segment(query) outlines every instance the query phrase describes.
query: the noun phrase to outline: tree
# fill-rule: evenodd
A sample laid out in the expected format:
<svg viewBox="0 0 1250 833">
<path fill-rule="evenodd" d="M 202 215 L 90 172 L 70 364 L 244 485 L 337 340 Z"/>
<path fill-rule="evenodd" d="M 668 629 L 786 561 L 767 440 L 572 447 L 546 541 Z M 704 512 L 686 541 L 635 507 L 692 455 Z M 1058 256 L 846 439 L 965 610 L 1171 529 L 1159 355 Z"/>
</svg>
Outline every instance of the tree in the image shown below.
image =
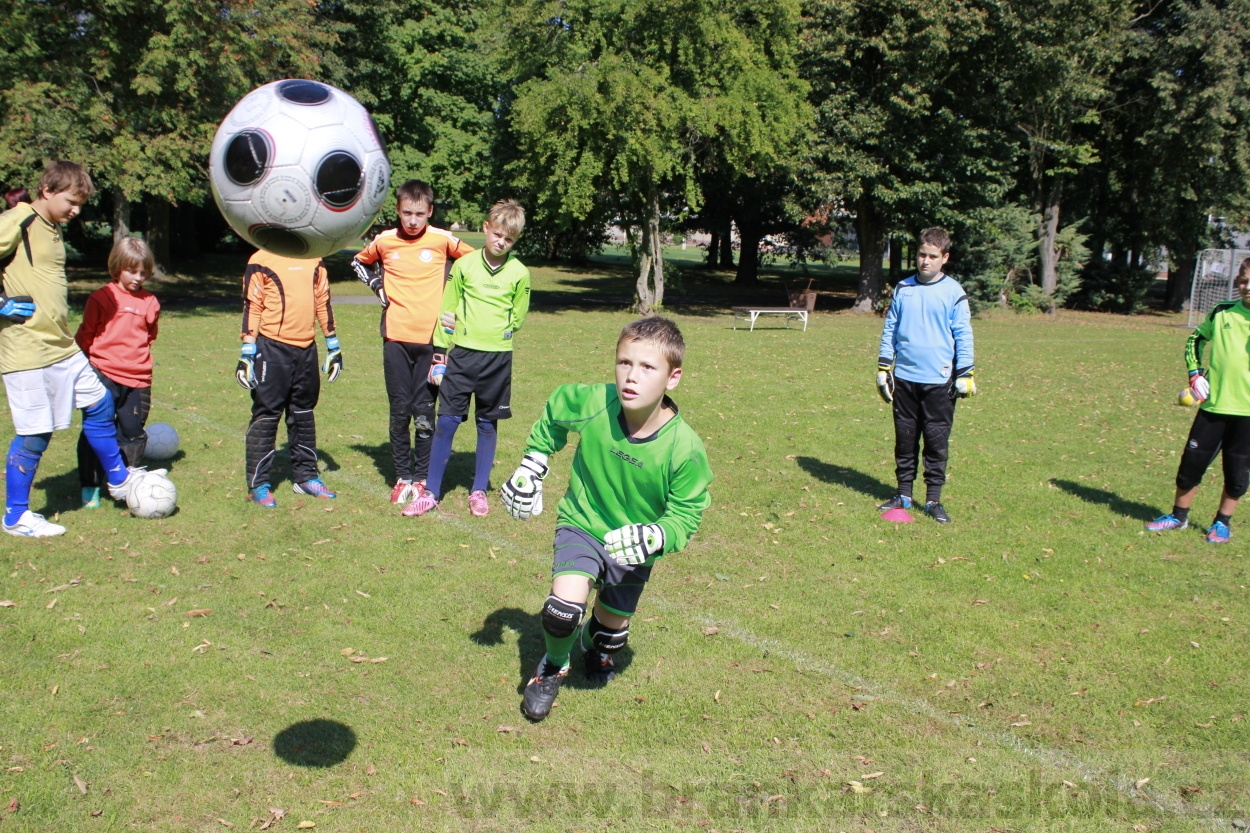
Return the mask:
<svg viewBox="0 0 1250 833">
<path fill-rule="evenodd" d="M 791 67 L 798 8 L 794 0 L 775 0 L 747 5 L 721 0 L 685 0 L 674 4 L 650 0 L 586 0 L 562 3 L 538 1 L 516 5 L 507 30 L 507 67 L 517 86 L 508 102 L 508 129 L 518 151 L 509 171 L 545 219 L 567 228 L 592 217 L 617 220 L 626 230 L 638 263 L 637 306 L 643 312 L 663 305 L 662 227 L 700 204 L 697 174 L 701 154 L 747 175 L 768 174 L 793 144 L 797 125 L 803 124 L 802 86 Z"/>
<path fill-rule="evenodd" d="M 148 230 L 161 265 L 169 266 L 167 217 L 169 202 L 202 200 L 207 192 L 207 152 L 218 123 L 238 98 L 260 83 L 288 76 L 322 77 L 336 37 L 306 0 L 225 0 L 215 3 L 178 0 L 102 0 L 77 2 L 2 0 L 4 27 L 0 27 L 0 94 L 0 177 L 25 181 L 49 160 L 68 157 L 86 165 L 113 196 L 116 222 L 126 227 L 130 202 L 147 195 L 151 217 L 167 219 Z"/>
<path fill-rule="evenodd" d="M 854 213 L 861 261 L 855 311 L 872 311 L 883 298 L 882 257 L 891 234 L 915 233 L 927 225 L 952 224 L 973 209 L 1000 201 L 1009 184 L 1015 151 L 997 127 L 995 77 L 990 68 L 997 54 L 984 48 L 989 32 L 986 13 L 970 0 L 885 0 L 868 4 L 853 0 L 809 0 L 805 8 L 803 75 L 811 84 L 811 100 L 817 107 L 818 148 L 830 198 L 840 198 Z"/>
</svg>

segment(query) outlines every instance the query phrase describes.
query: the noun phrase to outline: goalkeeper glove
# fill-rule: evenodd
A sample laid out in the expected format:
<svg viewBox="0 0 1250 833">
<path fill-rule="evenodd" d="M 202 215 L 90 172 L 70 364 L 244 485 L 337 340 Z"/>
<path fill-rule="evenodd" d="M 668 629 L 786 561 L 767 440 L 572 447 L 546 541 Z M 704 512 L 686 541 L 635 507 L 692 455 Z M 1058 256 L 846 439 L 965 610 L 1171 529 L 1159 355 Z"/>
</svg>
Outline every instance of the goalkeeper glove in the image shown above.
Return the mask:
<svg viewBox="0 0 1250 833">
<path fill-rule="evenodd" d="M 241 356 L 236 367 L 236 379 L 243 388 L 250 390 L 256 388 L 257 382 L 254 371 L 254 362 L 257 352 L 256 343 L 244 342 L 241 348 Z"/>
<path fill-rule="evenodd" d="M 8 296 L 0 291 L 0 317 L 13 323 L 21 324 L 25 322 L 35 314 L 36 307 L 31 296 Z"/>
<path fill-rule="evenodd" d="M 514 519 L 525 520 L 542 513 L 542 482 L 549 470 L 546 454 L 531 451 L 525 454 L 519 467 L 501 488 L 501 500 L 506 510 Z"/>
<path fill-rule="evenodd" d="M 972 369 L 968 369 L 964 371 L 957 371 L 957 375 L 955 380 L 952 392 L 955 397 L 960 398 L 967 398 L 976 395 L 976 386 Z"/>
<path fill-rule="evenodd" d="M 455 313 L 451 311 L 446 311 L 441 314 L 440 321 L 445 333 L 454 336 L 456 320 Z"/>
<path fill-rule="evenodd" d="M 1210 394 L 1210 386 L 1203 370 L 1200 369 L 1189 372 L 1189 386 L 1195 400 L 1199 402 L 1207 400 Z"/>
<path fill-rule="evenodd" d="M 433 354 L 431 366 L 427 376 L 427 382 L 436 386 L 440 386 L 446 371 L 446 354 L 437 352 Z"/>
<path fill-rule="evenodd" d="M 895 380 L 893 372 L 893 365 L 888 361 L 884 359 L 879 359 L 878 367 L 876 377 L 876 383 L 880 395 L 884 402 L 888 404 L 893 402 L 895 386 Z"/>
<path fill-rule="evenodd" d="M 651 556 L 663 554 L 665 543 L 665 532 L 659 524 L 631 524 L 609 532 L 605 537 L 604 544 L 608 552 L 621 566 L 631 566 L 642 564 Z"/>
<path fill-rule="evenodd" d="M 343 361 L 339 341 L 334 334 L 326 337 L 326 347 L 327 353 L 322 369 L 327 375 L 327 381 L 331 383 L 336 382 L 343 369 Z"/>
</svg>

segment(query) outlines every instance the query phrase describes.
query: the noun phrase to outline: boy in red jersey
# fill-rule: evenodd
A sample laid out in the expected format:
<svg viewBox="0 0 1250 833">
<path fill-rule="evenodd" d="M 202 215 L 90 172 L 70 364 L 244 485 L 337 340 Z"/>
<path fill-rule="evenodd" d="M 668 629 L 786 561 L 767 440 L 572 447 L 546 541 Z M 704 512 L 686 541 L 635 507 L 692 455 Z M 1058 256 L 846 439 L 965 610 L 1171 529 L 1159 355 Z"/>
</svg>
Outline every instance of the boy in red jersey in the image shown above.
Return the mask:
<svg viewBox="0 0 1250 833">
<path fill-rule="evenodd" d="M 382 305 L 380 330 L 383 341 L 383 369 L 390 410 L 389 434 L 396 479 L 390 498 L 392 503 L 405 506 L 422 494 L 428 471 L 434 431 L 435 392 L 430 375 L 434 351 L 433 340 L 449 263 L 475 250 L 448 232 L 428 225 L 434 209 L 434 192 L 427 183 L 410 179 L 396 189 L 398 225 L 376 236 L 351 262 L 359 278 L 377 295 Z M 415 464 L 410 426 L 415 426 Z"/>
<path fill-rule="evenodd" d="M 117 443 L 127 466 L 137 466 L 143 455 L 146 443 L 145 425 L 151 405 L 152 361 L 150 346 L 157 339 L 160 305 L 154 294 L 142 288 L 155 271 L 154 255 L 143 240 L 127 236 L 117 242 L 109 255 L 108 268 L 113 281 L 91 294 L 87 299 L 83 320 L 76 333 L 75 340 L 111 394 L 116 416 Z M 80 433 L 77 451 L 83 508 L 91 509 L 100 507 L 100 487 L 108 483 L 104 471 L 85 433 Z"/>
</svg>

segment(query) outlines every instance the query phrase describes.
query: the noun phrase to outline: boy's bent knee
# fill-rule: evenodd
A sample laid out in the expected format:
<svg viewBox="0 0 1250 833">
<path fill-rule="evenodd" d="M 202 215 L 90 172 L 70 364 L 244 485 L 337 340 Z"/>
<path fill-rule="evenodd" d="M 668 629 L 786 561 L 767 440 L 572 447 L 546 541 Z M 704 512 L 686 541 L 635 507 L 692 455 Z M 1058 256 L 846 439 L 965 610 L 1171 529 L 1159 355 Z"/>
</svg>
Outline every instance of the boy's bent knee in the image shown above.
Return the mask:
<svg viewBox="0 0 1250 833">
<path fill-rule="evenodd" d="M 115 416 L 115 408 L 112 395 L 106 390 L 105 395 L 94 403 L 82 409 L 83 413 L 84 423 L 111 423 Z"/>
<path fill-rule="evenodd" d="M 37 461 L 47 449 L 52 435 L 48 433 L 16 436 L 9 446 L 9 457 Z"/>
<path fill-rule="evenodd" d="M 564 600 L 553 594 L 548 596 L 541 613 L 541 619 L 545 632 L 556 638 L 564 638 L 572 635 L 580 624 L 585 614 L 587 608 L 585 604 L 578 604 Z"/>
<path fill-rule="evenodd" d="M 597 615 L 592 615 L 591 619 L 587 626 L 587 630 L 592 646 L 599 651 L 606 653 L 616 653 L 625 647 L 628 641 L 629 631 L 629 623 L 627 619 L 624 626 L 616 630 L 609 629 L 599 620 Z"/>
</svg>

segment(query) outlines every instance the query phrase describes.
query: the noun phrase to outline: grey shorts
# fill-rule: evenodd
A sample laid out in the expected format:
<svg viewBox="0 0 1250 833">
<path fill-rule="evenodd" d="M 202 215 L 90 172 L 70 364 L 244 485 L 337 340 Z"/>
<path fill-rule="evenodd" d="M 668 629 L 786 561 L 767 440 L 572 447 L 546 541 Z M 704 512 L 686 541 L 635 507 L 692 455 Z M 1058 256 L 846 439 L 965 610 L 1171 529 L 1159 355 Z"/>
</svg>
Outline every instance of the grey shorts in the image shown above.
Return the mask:
<svg viewBox="0 0 1250 833">
<path fill-rule="evenodd" d="M 627 617 L 633 616 L 652 569 L 649 565 L 623 566 L 608 554 L 602 543 L 581 529 L 562 526 L 556 529 L 553 547 L 554 551 L 552 572 L 553 578 L 565 575 L 581 575 L 587 577 L 598 590 L 597 601 L 612 613 Z"/>
</svg>

